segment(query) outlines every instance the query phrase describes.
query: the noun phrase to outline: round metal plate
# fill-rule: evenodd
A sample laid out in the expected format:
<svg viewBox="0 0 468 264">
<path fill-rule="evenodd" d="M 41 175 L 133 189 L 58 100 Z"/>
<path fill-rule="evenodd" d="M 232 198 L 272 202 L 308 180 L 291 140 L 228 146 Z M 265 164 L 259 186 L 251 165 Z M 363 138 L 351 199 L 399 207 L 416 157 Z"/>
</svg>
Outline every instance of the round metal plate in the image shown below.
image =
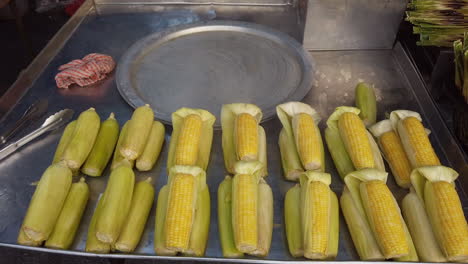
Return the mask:
<svg viewBox="0 0 468 264">
<path fill-rule="evenodd" d="M 213 21 L 174 27 L 168 30 L 152 34 L 136 42 L 128 49 L 119 62 L 116 79 L 119 92 L 130 105 L 137 107 L 147 103 L 154 109 L 156 117 L 166 123 L 171 123 L 171 113 L 182 107 L 204 108 L 217 116 L 216 127 L 220 124 L 219 117 L 222 104 L 239 102 L 256 104 L 262 109 L 265 120 L 275 116 L 275 106 L 285 101 L 301 100 L 311 88 L 313 79 L 312 60 L 310 56 L 297 41 L 285 34 L 257 24 L 227 21 Z"/>
</svg>

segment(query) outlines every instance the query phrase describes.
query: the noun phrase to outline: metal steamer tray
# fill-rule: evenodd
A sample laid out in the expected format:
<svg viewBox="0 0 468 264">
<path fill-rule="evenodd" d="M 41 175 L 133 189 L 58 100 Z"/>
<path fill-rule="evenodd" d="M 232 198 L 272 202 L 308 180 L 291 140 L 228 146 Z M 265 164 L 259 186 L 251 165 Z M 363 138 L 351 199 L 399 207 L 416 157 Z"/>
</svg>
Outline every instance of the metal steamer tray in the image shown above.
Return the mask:
<svg viewBox="0 0 468 264">
<path fill-rule="evenodd" d="M 152 34 L 138 41 L 129 48 L 119 61 L 116 76 L 117 87 L 123 98 L 135 108 L 147 103 L 151 105 L 157 118 L 169 124 L 171 123 L 171 114 L 181 107 L 204 108 L 217 116 L 216 126 L 220 127 L 219 110 L 223 104 L 235 102 L 254 103 L 263 109 L 264 120 L 271 119 L 275 114 L 275 106 L 286 101 L 301 100 L 311 88 L 313 76 L 311 57 L 297 41 L 285 34 L 257 24 L 229 21 L 211 21 L 173 27 L 164 31 Z"/>
<path fill-rule="evenodd" d="M 288 251 L 284 227 L 283 206 L 285 193 L 296 183 L 285 181 L 282 175 L 279 150 L 277 144 L 281 124 L 276 117 L 262 123 L 267 134 L 268 162 L 269 175 L 265 179 L 274 191 L 274 228 L 270 255 L 264 259 L 249 257 L 241 259 L 223 259 L 218 235 L 217 212 L 217 189 L 226 174 L 223 161 L 220 130 L 214 132 L 211 160 L 207 170 L 207 178 L 211 199 L 211 221 L 206 256 L 202 258 L 156 256 L 154 252 L 153 245 L 155 210 L 153 206 L 141 241 L 134 254 L 93 254 L 84 252 L 87 229 L 98 198 L 105 189 L 109 175 L 108 169 L 101 178 L 86 177 L 90 187 L 90 199 L 72 248 L 66 251 L 21 246 L 16 243 L 17 234 L 35 188 L 32 183 L 37 182 L 45 169 L 49 166 L 63 129 L 29 144 L 0 163 L 0 245 L 30 251 L 41 251 L 51 253 L 60 253 L 64 263 L 80 263 L 83 256 L 109 258 L 126 258 L 125 263 L 139 263 L 143 260 L 156 260 L 218 262 L 275 263 L 285 263 L 307 260 L 302 258 L 293 258 Z M 419 74 L 402 46 L 398 42 L 391 50 L 322 51 L 309 52 L 315 61 L 314 80 L 311 89 L 302 101 L 312 105 L 325 120 L 337 106 L 354 104 L 354 86 L 361 81 L 375 84 L 379 110 L 378 119 L 383 119 L 386 112 L 398 109 L 409 109 L 421 112 L 425 125 L 433 132 L 429 135 L 442 164 L 455 168 L 462 175 L 456 183 L 466 214 L 468 205 L 466 193 L 468 186 L 466 162 L 433 103 Z M 198 17 L 185 13 L 116 14 L 104 15 L 95 15 L 92 5 L 88 5 L 87 13 L 80 13 L 80 20 L 76 23 L 77 16 L 72 19 L 76 27 L 67 26 L 69 30 L 50 43 L 46 50 L 58 50 L 57 55 L 40 57 L 39 61 L 45 61 L 40 75 L 34 78 L 34 82 L 1 122 L 7 128 L 33 102 L 42 97 L 47 97 L 49 101 L 49 113 L 65 108 L 75 109 L 75 114 L 94 106 L 103 120 L 113 111 L 121 125 L 132 116 L 133 109 L 121 98 L 113 75 L 89 89 L 80 88 L 65 90 L 55 89 L 53 77 L 59 65 L 92 52 L 99 52 L 111 55 L 117 61 L 122 61 L 122 54 L 137 41 L 158 31 L 165 30 L 170 23 L 163 22 L 170 19 L 185 23 L 197 21 Z M 149 172 L 136 172 L 137 180 L 142 180 L 149 176 L 153 177 L 156 193 L 167 183 L 166 166 L 171 130 L 167 125 L 166 142 L 155 168 Z M 340 217 L 340 241 L 337 259 L 331 262 L 359 261 L 343 217 Z M 326 169 L 332 176 L 332 188 L 339 196 L 343 188 L 343 183 L 336 171 L 328 153 L 326 153 Z M 393 177 L 389 176 L 388 185 L 399 202 L 408 191 L 395 185 Z M 219 107 L 212 112 L 219 115 Z M 177 103 L 174 108 L 184 106 Z M 323 130 L 325 121 L 319 126 Z M 29 256 L 36 253 L 28 252 Z M 95 32 L 99 32 L 98 39 Z"/>
</svg>

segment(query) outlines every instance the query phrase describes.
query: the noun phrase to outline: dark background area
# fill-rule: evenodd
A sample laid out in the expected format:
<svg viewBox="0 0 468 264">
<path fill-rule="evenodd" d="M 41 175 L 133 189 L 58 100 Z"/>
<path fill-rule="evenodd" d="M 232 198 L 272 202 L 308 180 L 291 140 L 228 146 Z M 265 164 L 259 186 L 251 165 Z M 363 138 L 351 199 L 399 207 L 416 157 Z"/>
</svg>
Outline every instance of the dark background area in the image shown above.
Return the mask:
<svg viewBox="0 0 468 264">
<path fill-rule="evenodd" d="M 34 11 L 35 5 L 33 0 L 28 2 L 29 7 L 21 18 L 23 24 L 25 39 L 22 38 L 21 31 L 18 30 L 16 19 L 14 17 L 6 18 L 0 18 L 0 56 L 1 60 L 0 65 L 0 96 L 13 84 L 22 70 L 26 68 L 33 59 L 42 49 L 60 28 L 65 24 L 69 17 L 65 13 L 63 8 L 58 8 L 42 13 L 38 13 Z M 8 13 L 10 7 L 8 4 L 0 11 Z"/>
</svg>

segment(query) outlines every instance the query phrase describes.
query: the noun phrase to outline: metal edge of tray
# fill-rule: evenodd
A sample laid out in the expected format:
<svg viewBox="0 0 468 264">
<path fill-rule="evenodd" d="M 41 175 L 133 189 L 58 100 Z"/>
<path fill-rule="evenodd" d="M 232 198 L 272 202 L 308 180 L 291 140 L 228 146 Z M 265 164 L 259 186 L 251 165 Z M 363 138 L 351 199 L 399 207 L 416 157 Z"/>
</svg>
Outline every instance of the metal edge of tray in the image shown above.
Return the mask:
<svg viewBox="0 0 468 264">
<path fill-rule="evenodd" d="M 445 156 L 448 157 L 448 165 L 457 171 L 460 175 L 456 182 L 459 187 L 458 191 L 465 200 L 464 207 L 468 209 L 468 178 L 466 177 L 468 174 L 468 162 L 465 158 L 463 151 L 454 138 L 444 121 L 427 89 L 425 82 L 419 71 L 405 49 L 402 44 L 398 42 L 394 48 L 397 52 L 393 53 L 396 57 L 395 61 L 398 62 L 401 69 L 405 74 L 401 74 L 406 78 L 412 88 L 415 97 L 420 101 L 423 114 L 426 118 L 425 123 L 431 125 L 431 133 L 435 134 L 434 140 L 438 141 L 441 146 Z"/>
<path fill-rule="evenodd" d="M 17 79 L 0 98 L 0 120 L 4 119 L 25 94 L 51 61 L 58 53 L 88 14 L 90 14 L 94 9 L 94 4 L 93 0 L 86 0 L 76 12 L 58 31 L 27 67 L 27 68 L 20 73 Z"/>
<path fill-rule="evenodd" d="M 125 52 L 118 62 L 116 72 L 116 82 L 117 88 L 123 99 L 131 106 L 135 108 L 146 104 L 137 91 L 128 87 L 132 86 L 131 81 L 127 74 L 133 59 L 138 59 L 142 56 L 141 52 L 147 44 L 158 45 L 167 40 L 171 40 L 183 36 L 188 33 L 194 33 L 225 30 L 229 30 L 256 35 L 291 48 L 300 63 L 302 72 L 302 79 L 299 85 L 293 92 L 288 95 L 287 101 L 301 101 L 313 86 L 314 72 L 315 65 L 311 55 L 300 43 L 288 35 L 284 33 L 262 25 L 247 22 L 218 20 L 216 21 L 206 21 L 185 25 L 174 26 L 161 32 L 156 32 L 137 41 Z M 261 122 L 269 121 L 276 116 L 276 104 L 267 108 L 261 106 L 264 117 Z M 157 109 L 152 109 L 160 121 L 170 125 L 172 113 L 161 112 Z M 215 124 L 215 129 L 221 129 L 220 124 Z"/>
</svg>

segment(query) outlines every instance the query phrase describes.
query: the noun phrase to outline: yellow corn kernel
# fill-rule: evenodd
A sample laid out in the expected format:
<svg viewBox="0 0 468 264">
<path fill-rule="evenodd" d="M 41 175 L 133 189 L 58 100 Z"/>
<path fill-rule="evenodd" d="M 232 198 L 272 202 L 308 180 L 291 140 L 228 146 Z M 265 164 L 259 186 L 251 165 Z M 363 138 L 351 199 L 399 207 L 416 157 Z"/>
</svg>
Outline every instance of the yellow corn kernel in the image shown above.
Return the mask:
<svg viewBox="0 0 468 264">
<path fill-rule="evenodd" d="M 384 182 L 376 180 L 361 183 L 361 194 L 363 202 L 369 222 L 374 233 L 378 244 L 383 254 L 386 259 L 404 256 L 409 254 L 409 246 L 406 239 L 403 223 L 396 203 L 392 194 Z"/>
<path fill-rule="evenodd" d="M 428 212 L 429 218 L 441 249 L 446 255 L 449 261 L 460 261 L 468 258 L 468 226 L 465 218 L 460 200 L 454 186 L 450 183 L 442 181 L 437 182 L 426 182 L 425 194 L 426 208 Z"/>
<path fill-rule="evenodd" d="M 308 214 L 303 216 L 302 221 L 308 225 L 304 227 L 304 257 L 312 259 L 322 259 L 327 257 L 327 251 L 330 228 L 330 212 L 331 200 L 329 187 L 324 183 L 317 181 L 311 181 L 307 187 L 309 196 L 305 198 L 310 200 L 310 208 L 303 208 Z"/>
<path fill-rule="evenodd" d="M 258 134 L 258 124 L 256 119 L 251 115 L 246 113 L 242 113 L 236 117 L 235 128 L 236 151 L 238 160 L 247 161 L 254 161 L 258 160 L 259 135 Z"/>
<path fill-rule="evenodd" d="M 350 157 L 352 161 L 354 166 L 357 170 L 365 168 L 375 168 L 375 163 L 370 143 L 368 138 L 366 129 L 362 121 L 359 116 L 353 113 L 349 112 L 344 112 L 339 118 L 338 122 L 338 126 L 342 140 L 345 145 L 347 152 Z"/>
<path fill-rule="evenodd" d="M 427 134 L 421 122 L 415 117 L 408 117 L 402 121 L 403 126 L 405 129 L 409 139 L 409 143 L 414 151 L 415 164 L 413 164 L 414 167 L 431 166 L 440 165 L 440 162 L 430 142 Z"/>
<path fill-rule="evenodd" d="M 172 180 L 170 185 L 167 210 L 165 224 L 166 248 L 170 250 L 174 250 L 183 252 L 188 250 L 192 226 L 193 225 L 195 204 L 196 186 L 196 180 L 194 176 L 189 174 L 176 174 Z"/>
<path fill-rule="evenodd" d="M 409 187 L 410 183 L 410 176 L 412 169 L 408 158 L 407 157 L 402 144 L 396 132 L 392 130 L 385 133 L 380 136 L 379 141 L 383 152 L 391 168 L 393 174 L 398 184 L 402 187 Z"/>
<path fill-rule="evenodd" d="M 313 119 L 311 115 L 304 113 L 300 113 L 295 115 L 292 120 L 294 135 L 298 153 L 301 160 L 302 164 L 306 170 L 316 170 L 322 168 L 322 154 L 323 148 L 319 133 L 318 128 Z"/>
<path fill-rule="evenodd" d="M 195 165 L 198 159 L 198 156 L 200 141 L 202 126 L 202 121 L 199 115 L 191 114 L 184 118 L 183 124 L 181 130 L 178 140 L 175 153 L 175 165 L 187 165 L 191 166 Z"/>
<path fill-rule="evenodd" d="M 233 200 L 232 215 L 233 219 L 232 222 L 236 247 L 240 252 L 247 253 L 251 252 L 257 249 L 258 243 L 258 227 L 257 223 L 258 219 L 258 186 L 256 176 L 245 174 L 240 174 L 233 177 Z"/>
</svg>

